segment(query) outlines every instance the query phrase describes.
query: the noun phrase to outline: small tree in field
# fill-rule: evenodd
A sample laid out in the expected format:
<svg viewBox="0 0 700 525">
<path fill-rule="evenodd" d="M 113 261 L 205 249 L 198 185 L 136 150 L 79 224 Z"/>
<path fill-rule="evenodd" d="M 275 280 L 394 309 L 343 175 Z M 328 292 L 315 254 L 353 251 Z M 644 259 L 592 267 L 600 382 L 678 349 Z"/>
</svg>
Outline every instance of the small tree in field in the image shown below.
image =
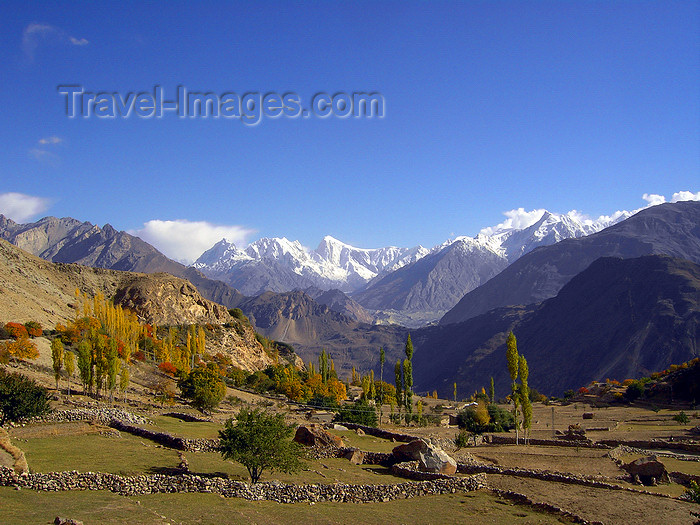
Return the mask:
<svg viewBox="0 0 700 525">
<path fill-rule="evenodd" d="M 244 465 L 249 473 L 252 483 L 257 483 L 265 470 L 278 471 L 286 473 L 293 473 L 299 471 L 303 466 L 301 459 L 303 453 L 299 444 L 290 440 L 296 426 L 286 424 L 282 414 L 269 414 L 258 409 L 250 410 L 243 407 L 234 420 L 230 419 L 226 422 L 223 430 L 219 431 L 220 444 L 218 448 L 224 459 L 238 462 Z"/>
</svg>

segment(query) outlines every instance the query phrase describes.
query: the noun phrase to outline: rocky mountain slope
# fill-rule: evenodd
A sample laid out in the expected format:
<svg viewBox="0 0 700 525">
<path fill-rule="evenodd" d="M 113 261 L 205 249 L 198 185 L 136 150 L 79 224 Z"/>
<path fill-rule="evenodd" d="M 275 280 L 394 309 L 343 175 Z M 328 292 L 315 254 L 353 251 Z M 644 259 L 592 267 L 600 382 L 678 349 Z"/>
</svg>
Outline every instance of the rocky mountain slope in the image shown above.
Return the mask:
<svg viewBox="0 0 700 525">
<path fill-rule="evenodd" d="M 358 322 L 323 305 L 318 303 L 301 290 L 279 293 L 267 292 L 243 302 L 240 307 L 255 325 L 257 330 L 269 338 L 292 344 L 297 354 L 307 363 L 316 360 L 322 349 L 329 352 L 334 361 L 336 369 L 344 377 L 349 376 L 352 366 L 365 371 L 378 366 L 379 348 L 383 346 L 387 354 L 387 363 L 392 363 L 402 355 L 407 329 L 393 325 L 374 325 Z"/>
<path fill-rule="evenodd" d="M 440 324 L 457 323 L 499 307 L 511 305 L 527 305 L 555 296 L 570 279 L 582 271 L 598 258 L 609 256 L 630 258 L 651 254 L 665 254 L 700 263 L 700 202 L 686 201 L 655 206 L 643 210 L 631 217 L 600 232 L 577 239 L 567 239 L 553 245 L 538 248 L 518 259 L 489 281 L 465 295 L 454 308 L 441 319 Z"/>
<path fill-rule="evenodd" d="M 88 222 L 82 222 L 72 218 L 47 217 L 33 223 L 19 224 L 0 215 L 0 237 L 34 255 L 53 262 L 74 263 L 86 266 L 144 273 L 166 272 L 189 281 L 208 299 L 230 307 L 236 306 L 243 298 L 242 294 L 224 283 L 211 280 L 195 269 L 173 261 L 139 238 L 122 231 L 118 231 L 108 224 L 101 228 Z"/>
<path fill-rule="evenodd" d="M 38 320 L 46 329 L 74 318 L 75 289 L 92 297 L 99 293 L 137 314 L 143 321 L 157 325 L 182 324 L 209 324 L 216 327 L 207 340 L 207 348 L 211 353 L 222 352 L 230 356 L 235 364 L 248 370 L 256 370 L 272 364 L 272 358 L 265 353 L 250 326 L 230 316 L 225 307 L 204 299 L 188 281 L 163 273 L 145 274 L 87 267 L 75 264 L 51 263 L 30 254 L 5 241 L 0 239 L 0 322 Z M 222 327 L 225 322 L 230 328 Z"/>
<path fill-rule="evenodd" d="M 460 323 L 422 329 L 412 334 L 415 346 L 414 369 L 417 390 L 436 387 L 443 395 L 451 392 L 452 382 L 457 382 L 459 391 L 467 393 L 487 385 L 491 376 L 495 378 L 498 396 L 506 396 L 510 383 L 505 360 L 505 340 L 510 329 L 516 334 L 519 350 L 529 361 L 530 385 L 543 393 L 561 395 L 565 389 L 581 387 L 593 380 L 620 379 L 639 377 L 700 355 L 700 266 L 689 261 L 665 256 L 653 255 L 639 258 L 600 258 L 566 284 L 556 296 L 536 305 L 496 309 Z"/>
</svg>

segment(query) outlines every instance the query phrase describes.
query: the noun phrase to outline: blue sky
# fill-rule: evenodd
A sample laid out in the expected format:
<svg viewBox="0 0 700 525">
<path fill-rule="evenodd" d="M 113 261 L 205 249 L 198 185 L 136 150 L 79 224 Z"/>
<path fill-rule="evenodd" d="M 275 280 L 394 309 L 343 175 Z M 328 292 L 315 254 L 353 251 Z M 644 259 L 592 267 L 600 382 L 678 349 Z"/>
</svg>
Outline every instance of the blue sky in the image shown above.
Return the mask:
<svg viewBox="0 0 700 525">
<path fill-rule="evenodd" d="M 215 236 L 223 231 L 240 244 L 265 236 L 287 236 L 313 248 L 326 233 L 359 247 L 434 245 L 456 234 L 471 235 L 504 219 L 502 212 L 520 207 L 564 212 L 575 209 L 593 216 L 643 206 L 642 193 L 669 195 L 681 190 L 700 191 L 700 2 L 278 2 L 246 3 L 218 2 L 108 3 L 107 2 L 4 2 L 0 7 L 0 60 L 2 104 L 0 111 L 0 193 L 23 194 L 0 199 L 0 209 L 29 221 L 44 215 L 69 216 L 134 232 L 158 225 L 161 233 Z M 68 118 L 57 85 L 80 84 L 85 90 L 122 93 L 152 91 L 156 84 L 173 94 L 179 84 L 192 91 L 297 93 L 306 106 L 316 92 L 380 92 L 387 108 L 383 119 L 299 118 L 264 119 L 255 127 L 234 119 L 122 118 Z"/>
</svg>

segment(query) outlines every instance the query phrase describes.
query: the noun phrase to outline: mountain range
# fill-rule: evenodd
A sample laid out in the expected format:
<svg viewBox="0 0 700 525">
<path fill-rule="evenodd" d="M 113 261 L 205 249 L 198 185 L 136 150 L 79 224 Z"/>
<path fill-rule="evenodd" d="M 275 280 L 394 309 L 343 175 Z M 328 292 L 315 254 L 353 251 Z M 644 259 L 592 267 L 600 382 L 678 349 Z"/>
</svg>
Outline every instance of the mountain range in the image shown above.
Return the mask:
<svg viewBox="0 0 700 525">
<path fill-rule="evenodd" d="M 243 250 L 223 239 L 202 255 L 192 266 L 209 277 L 223 281 L 248 295 L 258 295 L 265 291 L 283 292 L 314 287 L 324 290 L 337 289 L 349 294 L 355 301 L 374 314 L 375 319 L 398 319 L 408 326 L 416 327 L 438 319 L 467 293 L 489 280 L 516 259 L 539 246 L 553 244 L 567 238 L 578 238 L 600 230 L 631 215 L 628 211 L 594 221 L 582 219 L 575 214 L 555 214 L 542 210 L 534 222 L 523 227 L 506 224 L 484 229 L 475 237 L 459 236 L 429 250 L 420 246 L 404 248 L 359 249 L 326 235 L 315 250 L 306 249 L 297 241 L 292 242 L 284 238 L 264 238 L 254 242 Z"/>
<path fill-rule="evenodd" d="M 415 382 L 417 390 L 435 388 L 444 395 L 449 395 L 455 382 L 464 396 L 487 385 L 490 377 L 494 378 L 498 395 L 502 397 L 509 393 L 511 380 L 506 365 L 506 337 L 511 330 L 515 333 L 519 352 L 526 356 L 530 372 L 529 385 L 547 395 L 560 395 L 567 389 L 578 389 L 594 380 L 638 378 L 697 357 L 700 350 L 700 264 L 659 254 L 627 259 L 612 257 L 598 258 L 583 271 L 568 281 L 555 296 L 542 302 L 528 305 L 497 308 L 462 322 L 421 329 L 413 333 Z"/>
</svg>

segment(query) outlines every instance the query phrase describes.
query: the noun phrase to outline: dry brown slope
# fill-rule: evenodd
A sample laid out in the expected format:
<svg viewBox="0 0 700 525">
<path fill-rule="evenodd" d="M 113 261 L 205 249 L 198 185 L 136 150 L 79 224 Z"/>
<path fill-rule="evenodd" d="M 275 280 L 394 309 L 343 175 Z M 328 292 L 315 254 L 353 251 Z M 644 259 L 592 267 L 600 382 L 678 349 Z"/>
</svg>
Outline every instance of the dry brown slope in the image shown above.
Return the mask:
<svg viewBox="0 0 700 525">
<path fill-rule="evenodd" d="M 101 293 L 134 312 L 144 321 L 160 325 L 179 324 L 210 324 L 219 326 L 207 342 L 207 348 L 210 353 L 222 352 L 229 355 L 237 366 L 252 371 L 268 366 L 273 363 L 256 338 L 252 328 L 231 317 L 225 307 L 204 299 L 189 281 L 166 274 L 145 274 L 87 267 L 74 264 L 51 263 L 30 254 L 5 241 L 0 239 L 0 322 L 34 320 L 46 327 L 53 327 L 59 322 L 64 323 L 74 316 L 75 289 L 90 296 Z M 219 327 L 225 323 L 239 324 L 238 329 Z"/>
</svg>

